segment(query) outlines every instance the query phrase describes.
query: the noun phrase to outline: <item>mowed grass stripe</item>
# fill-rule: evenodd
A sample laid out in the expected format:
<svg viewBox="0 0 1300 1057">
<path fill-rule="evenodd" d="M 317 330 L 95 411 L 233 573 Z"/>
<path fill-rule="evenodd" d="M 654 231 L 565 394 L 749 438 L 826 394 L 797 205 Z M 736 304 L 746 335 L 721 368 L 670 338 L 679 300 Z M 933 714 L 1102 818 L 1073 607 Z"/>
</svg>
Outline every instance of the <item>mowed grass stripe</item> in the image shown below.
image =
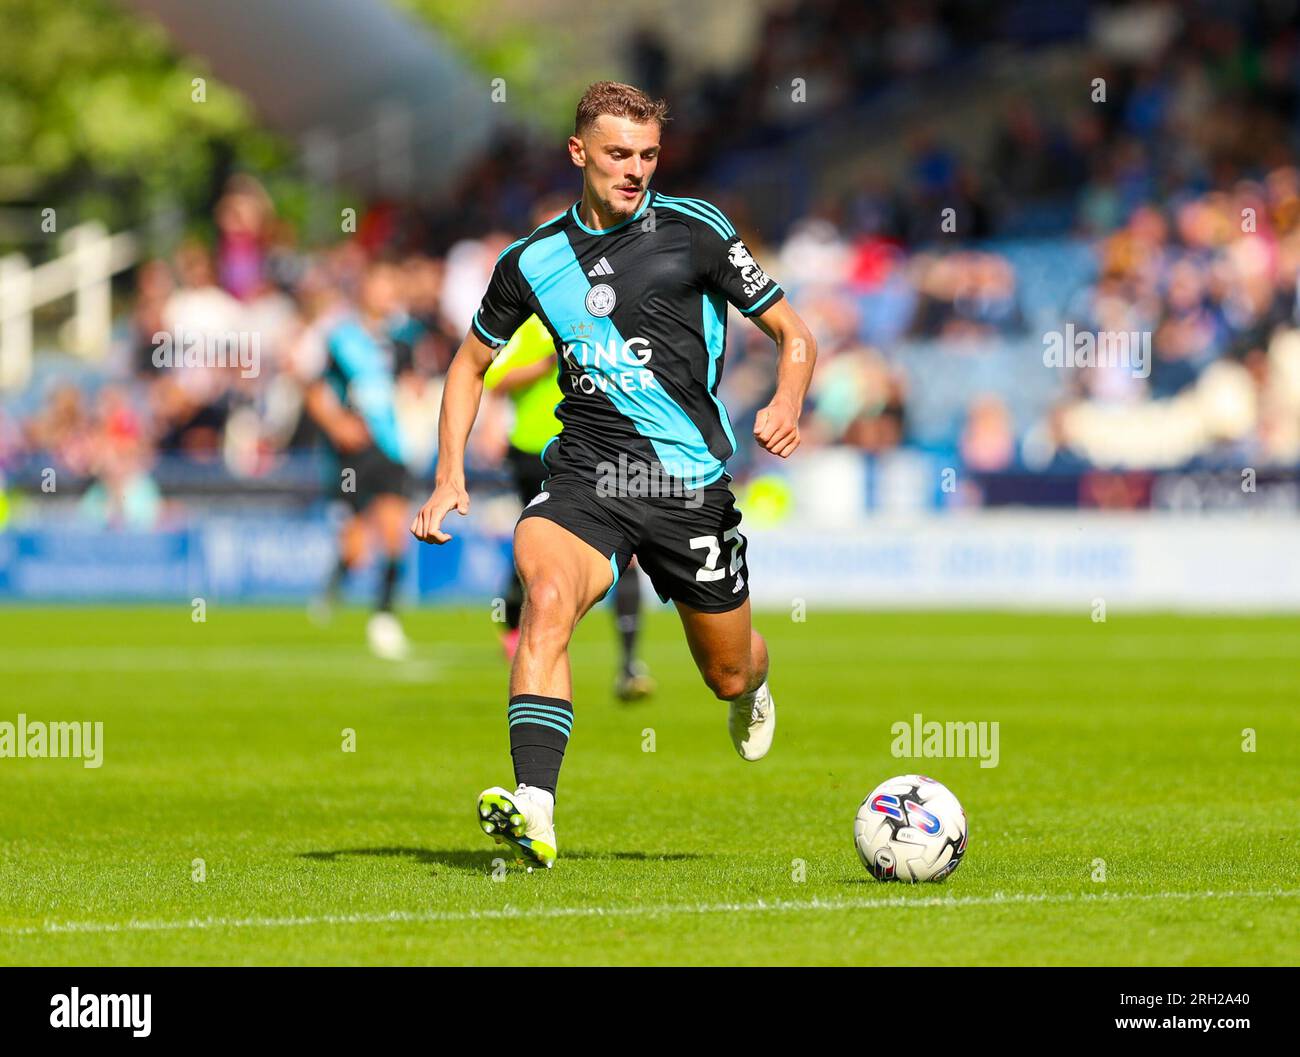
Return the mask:
<svg viewBox="0 0 1300 1057">
<path fill-rule="evenodd" d="M 323 651 L 321 645 L 247 644 L 234 647 L 220 640 L 210 643 L 160 643 L 155 646 L 28 646 L 0 651 L 0 671 L 35 672 L 57 669 L 183 671 L 196 665 L 257 670 L 325 668 L 348 672 L 362 666 L 368 674 L 430 665 L 491 666 L 500 658 L 500 648 L 487 642 L 452 646 L 416 642 L 410 661 L 382 663 L 354 644 Z M 1089 638 L 1088 634 L 942 635 L 873 633 L 870 639 L 820 630 L 803 634 L 804 643 L 829 660 L 838 652 L 846 665 L 868 659 L 931 662 L 1001 663 L 1010 660 L 1151 662 L 1187 660 L 1187 637 L 1143 632 L 1140 628 Z M 1204 659 L 1290 660 L 1298 652 L 1295 635 L 1244 635 L 1219 635 L 1199 645 L 1198 656 Z M 590 663 L 606 661 L 611 649 L 606 643 L 576 642 L 570 655 Z M 784 618 L 758 614 L 755 619 L 760 630 Z M 493 625 L 483 620 L 481 629 L 485 637 L 492 635 Z"/>
<path fill-rule="evenodd" d="M 1112 904 L 1133 902 L 1300 898 L 1300 890 L 1125 893 L 998 893 L 988 896 L 887 897 L 850 900 L 760 900 L 742 903 L 584 907 L 544 907 L 456 911 L 364 913 L 355 914 L 252 918 L 214 918 L 179 921 L 53 922 L 37 926 L 0 927 L 0 934 L 13 936 L 68 933 L 156 932 L 219 929 L 246 929 L 401 923 L 468 923 L 478 921 L 540 920 L 575 918 L 649 917 L 746 913 L 794 913 L 913 909 L 960 909 L 969 907 L 1072 904 Z"/>
</svg>

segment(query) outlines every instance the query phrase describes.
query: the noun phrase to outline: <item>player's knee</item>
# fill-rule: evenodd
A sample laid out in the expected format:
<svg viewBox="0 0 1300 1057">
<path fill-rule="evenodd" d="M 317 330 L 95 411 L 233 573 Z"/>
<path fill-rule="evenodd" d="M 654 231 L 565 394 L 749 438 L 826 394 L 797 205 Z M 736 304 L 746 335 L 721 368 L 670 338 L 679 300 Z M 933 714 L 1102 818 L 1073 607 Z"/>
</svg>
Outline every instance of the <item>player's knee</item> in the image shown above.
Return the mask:
<svg viewBox="0 0 1300 1057">
<path fill-rule="evenodd" d="M 549 578 L 539 577 L 524 582 L 524 590 L 526 602 L 535 615 L 549 617 L 558 616 L 565 607 L 565 593 L 558 581 Z"/>
<path fill-rule="evenodd" d="M 738 666 L 724 665 L 711 665 L 704 671 L 705 682 L 719 700 L 732 700 L 748 690 L 749 674 L 746 670 Z"/>
<path fill-rule="evenodd" d="M 571 595 L 558 581 L 550 578 L 540 578 L 524 584 L 524 616 L 522 632 L 527 640 L 540 645 L 549 642 L 558 642 L 563 645 L 570 635 L 575 619 L 574 604 Z"/>
</svg>

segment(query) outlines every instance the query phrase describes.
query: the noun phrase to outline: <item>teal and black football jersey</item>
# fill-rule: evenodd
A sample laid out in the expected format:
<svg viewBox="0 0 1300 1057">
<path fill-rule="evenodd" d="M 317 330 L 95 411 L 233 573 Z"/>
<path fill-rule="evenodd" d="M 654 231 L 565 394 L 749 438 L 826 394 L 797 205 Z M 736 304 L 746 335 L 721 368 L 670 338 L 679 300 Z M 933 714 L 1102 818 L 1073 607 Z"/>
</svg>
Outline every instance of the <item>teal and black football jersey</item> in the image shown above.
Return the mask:
<svg viewBox="0 0 1300 1057">
<path fill-rule="evenodd" d="M 717 393 L 724 364 L 728 301 L 745 315 L 761 313 L 784 296 L 780 286 L 761 269 L 722 212 L 707 202 L 649 192 L 630 220 L 602 232 L 584 225 L 575 205 L 509 247 L 499 256 L 487 291 L 473 320 L 473 330 L 484 343 L 499 349 L 532 314 L 540 316 L 559 351 L 562 400 L 556 412 L 563 430 L 542 454 L 549 472 L 571 471 L 591 476 L 624 457 L 698 488 L 720 478 L 736 446 L 731 424 Z"/>
<path fill-rule="evenodd" d="M 396 373 L 411 361 L 412 348 L 419 335 L 419 326 L 408 319 L 398 320 L 374 333 L 355 316 L 349 316 L 338 322 L 326 335 L 327 356 L 322 376 L 342 405 L 363 419 L 375 445 L 391 460 L 399 463 L 403 461 L 402 441 L 396 411 Z"/>
</svg>

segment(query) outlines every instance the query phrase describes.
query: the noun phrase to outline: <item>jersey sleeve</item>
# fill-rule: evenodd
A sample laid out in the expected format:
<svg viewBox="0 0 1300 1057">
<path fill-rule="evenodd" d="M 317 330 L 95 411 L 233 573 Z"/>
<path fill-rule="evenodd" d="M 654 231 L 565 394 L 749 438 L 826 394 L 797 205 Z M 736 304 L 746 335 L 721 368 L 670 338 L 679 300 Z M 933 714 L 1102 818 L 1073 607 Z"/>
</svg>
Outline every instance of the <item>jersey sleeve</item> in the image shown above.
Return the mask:
<svg viewBox="0 0 1300 1057">
<path fill-rule="evenodd" d="M 494 349 L 501 349 L 532 313 L 529 301 L 527 285 L 518 267 L 518 254 L 512 246 L 496 262 L 488 288 L 472 320 L 472 329 L 479 339 Z"/>
<path fill-rule="evenodd" d="M 696 224 L 693 230 L 692 250 L 698 272 L 705 285 L 719 292 L 745 316 L 763 311 L 780 300 L 785 295 L 780 285 L 765 272 L 730 225 Z"/>
</svg>

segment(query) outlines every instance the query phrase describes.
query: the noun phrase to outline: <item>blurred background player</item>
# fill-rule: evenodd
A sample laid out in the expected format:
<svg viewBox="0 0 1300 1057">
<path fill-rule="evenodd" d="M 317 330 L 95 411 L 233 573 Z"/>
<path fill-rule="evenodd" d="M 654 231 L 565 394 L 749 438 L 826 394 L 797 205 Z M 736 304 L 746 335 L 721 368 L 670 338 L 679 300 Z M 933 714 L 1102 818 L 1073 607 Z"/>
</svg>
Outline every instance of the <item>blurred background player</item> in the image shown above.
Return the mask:
<svg viewBox="0 0 1300 1057">
<path fill-rule="evenodd" d="M 545 449 L 557 438 L 562 425 L 553 412 L 562 398 L 554 343 L 543 322 L 534 314 L 517 330 L 486 372 L 483 384 L 487 390 L 507 395 L 513 406 L 514 418 L 505 455 L 520 502 L 526 507 L 542 491 L 547 472 L 544 460 Z M 622 654 L 614 694 L 625 702 L 643 699 L 653 693 L 655 685 L 644 662 L 635 656 L 640 627 L 641 593 L 640 577 L 634 565 L 618 580 L 612 598 Z M 518 644 L 524 586 L 513 563 L 506 597 L 506 630 L 502 642 L 509 660 L 513 660 Z"/>
<path fill-rule="evenodd" d="M 370 262 L 363 272 L 356 309 L 326 324 L 324 365 L 320 375 L 306 387 L 305 410 L 322 432 L 335 458 L 339 493 L 352 512 L 340 530 L 338 559 L 323 594 L 313 607 L 316 614 L 326 618 L 336 603 L 347 575 L 364 564 L 372 547 L 383 555 L 377 594 L 366 632 L 371 651 L 383 659 L 400 660 L 409 654 L 409 642 L 393 611 L 394 592 L 402 574 L 409 485 L 396 409 L 396 376 L 411 361 L 413 324 L 401 308 L 399 273 L 395 266 L 383 260 Z"/>
</svg>

